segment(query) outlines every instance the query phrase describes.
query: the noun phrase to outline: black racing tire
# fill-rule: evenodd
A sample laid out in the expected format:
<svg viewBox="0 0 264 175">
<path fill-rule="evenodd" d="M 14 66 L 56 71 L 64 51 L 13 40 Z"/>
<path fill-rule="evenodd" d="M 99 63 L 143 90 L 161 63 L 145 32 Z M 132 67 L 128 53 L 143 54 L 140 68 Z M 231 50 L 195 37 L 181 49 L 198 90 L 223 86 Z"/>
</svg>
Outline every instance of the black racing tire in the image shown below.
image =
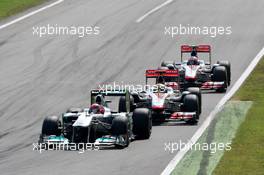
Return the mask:
<svg viewBox="0 0 264 175">
<path fill-rule="evenodd" d="M 214 68 L 213 71 L 213 79 L 214 81 L 225 82 L 224 85 L 224 87 L 217 90 L 219 92 L 226 92 L 228 82 L 227 73 L 226 67 L 222 66 L 218 66 Z"/>
<path fill-rule="evenodd" d="M 196 112 L 198 114 L 199 112 L 199 100 L 197 96 L 198 95 L 192 94 L 188 94 L 184 97 L 183 102 L 183 106 L 184 112 Z M 198 115 L 197 116 L 187 121 L 188 124 L 193 124 L 191 125 L 197 124 L 198 120 Z"/>
<path fill-rule="evenodd" d="M 162 61 L 161 66 L 162 67 L 168 67 L 166 66 L 170 64 L 174 65 L 174 61 Z"/>
<path fill-rule="evenodd" d="M 191 87 L 187 89 L 191 94 L 193 94 L 197 95 L 199 102 L 199 112 L 198 115 L 199 113 L 198 118 L 202 112 L 202 98 L 201 89 L 197 87 Z"/>
<path fill-rule="evenodd" d="M 128 118 L 123 116 L 118 116 L 113 119 L 112 126 L 112 134 L 118 136 L 122 135 L 124 137 L 126 144 L 124 145 L 116 145 L 116 148 L 121 149 L 129 146 L 130 143 L 129 130 Z"/>
<path fill-rule="evenodd" d="M 43 122 L 41 135 L 43 136 L 54 135 L 58 136 L 62 134 L 61 133 L 59 126 L 60 128 L 60 122 L 58 117 L 56 116 L 49 116 L 45 118 Z"/>
<path fill-rule="evenodd" d="M 97 137 L 96 127 L 94 126 L 93 125 L 90 129 L 89 136 L 89 141 L 88 139 L 89 143 L 94 143 L 96 141 Z"/>
<path fill-rule="evenodd" d="M 138 108 L 136 109 L 135 109 L 132 116 L 133 122 L 133 132 L 137 137 L 139 139 L 149 139 L 151 135 L 152 129 L 152 119 L 150 110 L 146 108 Z"/>
<path fill-rule="evenodd" d="M 118 111 L 121 112 L 126 112 L 127 111 L 126 106 L 126 100 L 125 96 L 121 96 L 119 100 L 119 106 Z"/>
<path fill-rule="evenodd" d="M 119 99 L 119 105 L 118 109 L 119 113 L 124 112 L 128 112 L 126 108 L 126 97 L 125 96 L 121 96 Z M 133 96 L 130 96 L 130 110 L 133 111 L 134 109 L 134 100 Z"/>
<path fill-rule="evenodd" d="M 119 117 L 115 117 L 112 122 L 112 128 L 111 126 L 112 132 L 112 134 L 115 135 L 122 135 L 127 134 L 128 130 L 128 118 L 123 116 L 117 116 Z"/>
<path fill-rule="evenodd" d="M 231 83 L 231 63 L 228 61 L 218 61 L 217 63 L 221 66 L 222 66 L 226 67 L 227 73 L 228 83 L 228 87 Z"/>
</svg>

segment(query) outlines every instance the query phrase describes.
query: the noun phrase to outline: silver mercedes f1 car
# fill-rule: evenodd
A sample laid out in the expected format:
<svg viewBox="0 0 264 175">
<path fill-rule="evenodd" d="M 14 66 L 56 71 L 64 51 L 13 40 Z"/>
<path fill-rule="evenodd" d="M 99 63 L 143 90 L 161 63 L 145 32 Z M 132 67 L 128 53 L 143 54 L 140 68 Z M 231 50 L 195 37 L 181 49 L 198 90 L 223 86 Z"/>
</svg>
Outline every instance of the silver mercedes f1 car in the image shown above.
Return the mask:
<svg viewBox="0 0 264 175">
<path fill-rule="evenodd" d="M 43 123 L 39 142 L 50 145 L 55 144 L 63 144 L 61 145 L 69 144 L 92 143 L 104 147 L 115 146 L 118 148 L 123 148 L 128 146 L 131 140 L 137 139 L 147 139 L 151 136 L 152 124 L 152 118 L 150 110 L 146 108 L 137 108 L 131 109 L 131 93 L 116 90 L 112 91 L 92 90 L 91 93 L 91 107 L 83 109 L 77 108 L 72 108 L 63 113 L 61 118 L 54 116 L 50 116 L 46 117 Z M 109 108 L 109 104 L 112 101 L 106 100 L 106 97 L 115 97 L 119 98 L 118 111 L 114 111 Z"/>
</svg>

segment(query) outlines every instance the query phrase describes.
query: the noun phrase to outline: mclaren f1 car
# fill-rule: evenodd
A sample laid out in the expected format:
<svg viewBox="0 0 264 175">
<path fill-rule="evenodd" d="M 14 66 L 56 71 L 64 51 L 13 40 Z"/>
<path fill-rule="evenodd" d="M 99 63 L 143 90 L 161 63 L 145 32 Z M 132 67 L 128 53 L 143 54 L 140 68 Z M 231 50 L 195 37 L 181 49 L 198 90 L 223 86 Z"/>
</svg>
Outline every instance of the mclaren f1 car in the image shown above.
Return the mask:
<svg viewBox="0 0 264 175">
<path fill-rule="evenodd" d="M 162 67 L 167 67 L 170 69 L 178 69 L 181 78 L 180 81 L 181 87 L 185 88 L 192 87 L 199 87 L 206 90 L 214 90 L 220 92 L 225 92 L 230 84 L 231 82 L 231 65 L 229 61 L 219 61 L 218 60 L 216 64 L 212 64 L 211 57 L 211 45 L 200 45 L 196 46 L 182 45 L 181 48 L 181 62 L 179 63 L 172 61 L 163 61 L 161 64 Z M 207 62 L 198 57 L 198 53 L 204 53 L 209 54 L 209 62 Z M 192 55 L 186 60 L 182 59 L 185 53 L 189 53 Z"/>
<path fill-rule="evenodd" d="M 142 92 L 132 93 L 133 98 L 134 102 L 138 107 L 142 106 L 147 107 L 152 111 L 153 120 L 157 121 L 176 120 L 180 120 L 184 121 L 189 124 L 195 124 L 198 122 L 201 111 L 201 105 L 202 101 L 201 92 L 199 88 L 189 88 L 185 91 L 181 91 L 179 85 L 179 73 L 177 69 L 176 70 L 160 69 L 154 70 L 146 70 L 146 84 L 148 84 L 148 79 L 155 79 L 154 85 L 151 85 L 147 91 Z"/>
</svg>

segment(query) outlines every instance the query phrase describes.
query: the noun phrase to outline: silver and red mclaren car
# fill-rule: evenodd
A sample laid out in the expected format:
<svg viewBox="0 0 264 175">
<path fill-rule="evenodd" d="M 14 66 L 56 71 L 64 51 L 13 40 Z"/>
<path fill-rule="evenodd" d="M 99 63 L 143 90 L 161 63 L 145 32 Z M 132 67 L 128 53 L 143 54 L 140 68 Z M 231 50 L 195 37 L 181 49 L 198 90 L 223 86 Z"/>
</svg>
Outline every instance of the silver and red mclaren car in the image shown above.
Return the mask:
<svg viewBox="0 0 264 175">
<path fill-rule="evenodd" d="M 132 93 L 133 98 L 134 102 L 138 107 L 143 107 L 141 106 L 148 107 L 152 112 L 153 120 L 159 121 L 174 120 L 181 120 L 187 123 L 191 124 L 195 124 L 198 122 L 201 111 L 201 93 L 199 88 L 190 88 L 185 91 L 181 91 L 178 83 L 179 79 L 179 74 L 178 70 L 171 70 L 159 69 L 155 70 L 146 70 L 146 83 L 148 86 L 148 79 L 155 79 L 154 84 L 149 86 L 148 91 Z"/>
<path fill-rule="evenodd" d="M 219 92 L 225 92 L 227 88 L 231 82 L 231 65 L 229 61 L 219 61 L 218 60 L 216 64 L 212 64 L 211 57 L 211 45 L 200 45 L 196 46 L 182 45 L 181 48 L 181 62 L 177 63 L 174 61 L 163 61 L 161 65 L 162 67 L 166 67 L 169 69 L 178 69 L 181 78 L 180 81 L 181 87 L 185 88 L 192 87 L 199 87 L 206 90 L 215 90 Z M 209 57 L 208 62 L 197 56 L 199 53 L 203 54 L 203 56 L 208 53 Z M 184 54 L 189 53 L 190 55 L 187 59 L 183 59 Z"/>
</svg>

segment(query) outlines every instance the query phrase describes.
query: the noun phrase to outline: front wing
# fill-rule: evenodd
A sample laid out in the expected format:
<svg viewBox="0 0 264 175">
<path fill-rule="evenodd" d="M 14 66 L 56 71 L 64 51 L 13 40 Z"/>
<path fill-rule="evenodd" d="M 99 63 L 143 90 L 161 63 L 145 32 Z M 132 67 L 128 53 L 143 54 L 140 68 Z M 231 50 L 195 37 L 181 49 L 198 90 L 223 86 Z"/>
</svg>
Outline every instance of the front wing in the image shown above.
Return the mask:
<svg viewBox="0 0 264 175">
<path fill-rule="evenodd" d="M 196 114 L 197 116 L 196 112 L 176 112 L 172 113 L 169 119 L 178 120 L 187 120 L 191 119 L 196 118 Z"/>
<path fill-rule="evenodd" d="M 42 138 L 39 142 L 39 149 L 48 150 L 61 150 L 76 151 L 80 149 L 98 150 L 101 149 L 116 146 L 125 146 L 126 143 L 124 138 L 122 137 L 124 136 L 114 136 L 108 135 L 97 138 L 95 142 L 93 143 L 75 143 L 71 142 L 66 138 L 63 136 L 56 136 L 52 135 L 50 136 L 46 136 Z"/>
<path fill-rule="evenodd" d="M 225 88 L 225 82 L 218 82 L 208 81 L 210 82 L 206 82 L 202 84 L 201 89 L 206 90 L 215 90 L 223 88 Z"/>
</svg>

